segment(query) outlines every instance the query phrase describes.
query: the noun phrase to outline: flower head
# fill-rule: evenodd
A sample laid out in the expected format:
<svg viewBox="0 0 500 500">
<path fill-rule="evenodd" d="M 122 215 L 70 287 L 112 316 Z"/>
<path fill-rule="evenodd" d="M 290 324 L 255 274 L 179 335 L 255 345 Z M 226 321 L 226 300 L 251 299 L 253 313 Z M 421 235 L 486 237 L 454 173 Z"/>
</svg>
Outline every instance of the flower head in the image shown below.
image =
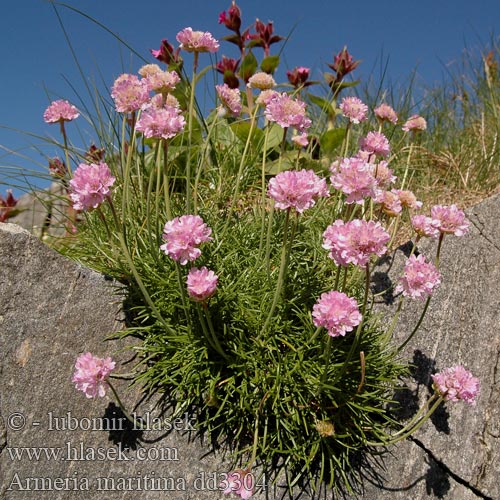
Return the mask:
<svg viewBox="0 0 500 500">
<path fill-rule="evenodd" d="M 296 146 L 300 148 L 304 147 L 304 148 L 308 146 L 309 142 L 308 138 L 307 133 L 303 133 L 296 135 L 292 136 L 292 141 Z"/>
<path fill-rule="evenodd" d="M 146 138 L 168 139 L 173 137 L 183 130 L 185 124 L 185 120 L 179 108 L 167 104 L 163 107 L 158 107 L 152 106 L 143 111 L 136 125 L 136 130 L 142 132 Z"/>
<path fill-rule="evenodd" d="M 248 499 L 253 495 L 255 487 L 255 483 L 253 475 L 249 470 L 236 469 L 226 475 L 226 479 L 221 482 L 220 487 L 222 489 L 224 494 L 228 494 L 233 493 L 240 496 L 243 499 Z"/>
<path fill-rule="evenodd" d="M 361 122 L 367 120 L 368 106 L 362 102 L 359 98 L 355 97 L 344 97 L 339 106 L 341 110 L 343 115 L 349 119 L 351 123 L 359 124 Z"/>
<path fill-rule="evenodd" d="M 353 71 L 359 65 L 361 61 L 353 61 L 353 57 L 348 51 L 346 45 L 338 54 L 334 56 L 334 65 L 328 65 L 332 70 L 336 72 L 336 79 L 338 84 L 347 74 Z"/>
<path fill-rule="evenodd" d="M 378 222 L 355 219 L 346 223 L 339 219 L 327 228 L 323 234 L 323 248 L 329 251 L 329 257 L 333 259 L 336 264 L 342 266 L 347 266 L 351 263 L 355 265 L 363 266 L 367 265 L 372 254 L 382 256 L 387 250 L 386 243 L 390 240 L 390 236 Z"/>
<path fill-rule="evenodd" d="M 126 74 L 121 74 L 115 81 L 113 85 L 111 95 L 115 102 L 115 107 L 118 112 L 127 113 L 139 110 L 149 99 L 149 88 L 146 80 L 140 80 L 136 75 Z"/>
<path fill-rule="evenodd" d="M 19 200 L 14 197 L 11 189 L 7 189 L 7 194 L 5 200 L 0 193 L 0 222 L 5 222 L 9 217 L 13 216 L 12 210 L 16 205 Z"/>
<path fill-rule="evenodd" d="M 436 391 L 447 401 L 454 401 L 463 400 L 468 404 L 475 405 L 480 389 L 480 381 L 461 365 L 444 369 L 443 371 L 432 376 Z"/>
<path fill-rule="evenodd" d="M 262 90 L 267 90 L 272 88 L 277 85 L 275 81 L 271 74 L 263 72 L 258 72 L 251 76 L 248 81 L 247 86 L 251 88 L 254 88 Z"/>
<path fill-rule="evenodd" d="M 396 124 L 398 120 L 398 116 L 392 107 L 384 103 L 374 109 L 374 113 L 377 119 L 381 122 L 387 121 L 393 124 Z"/>
<path fill-rule="evenodd" d="M 92 208 L 97 208 L 104 200 L 110 196 L 110 189 L 115 181 L 108 166 L 104 161 L 99 163 L 80 164 L 74 173 L 73 177 L 70 181 L 70 189 L 71 187 L 70 197 L 73 202 L 73 206 L 75 210 L 88 210 Z"/>
<path fill-rule="evenodd" d="M 147 84 L 150 90 L 160 93 L 165 93 L 170 92 L 175 89 L 176 85 L 180 82 L 180 78 L 177 72 L 173 71 L 161 71 L 148 74 L 146 77 Z"/>
<path fill-rule="evenodd" d="M 169 221 L 165 224 L 163 238 L 167 242 L 159 247 L 172 259 L 184 266 L 187 262 L 196 260 L 201 254 L 201 250 L 198 248 L 200 244 L 213 240 L 210 236 L 211 230 L 203 221 L 201 217 L 194 215 L 185 215 Z"/>
<path fill-rule="evenodd" d="M 44 113 L 43 118 L 46 123 L 55 123 L 67 121 L 71 121 L 79 117 L 80 114 L 77 108 L 66 100 L 58 100 L 52 102 L 47 108 Z"/>
<path fill-rule="evenodd" d="M 216 85 L 216 90 L 219 98 L 224 108 L 228 110 L 233 116 L 237 116 L 241 113 L 242 107 L 240 90 L 231 88 L 225 83 L 222 85 Z"/>
<path fill-rule="evenodd" d="M 400 279 L 400 284 L 396 287 L 395 292 L 398 293 L 402 292 L 404 296 L 408 296 L 412 298 L 424 299 L 432 295 L 433 291 L 441 283 L 441 275 L 433 263 L 427 261 L 424 255 L 419 255 L 418 257 L 413 254 L 408 259 L 405 266 L 404 274 Z"/>
<path fill-rule="evenodd" d="M 359 158 L 354 157 L 352 158 L 345 158 L 340 162 L 333 162 L 330 168 L 331 175 L 330 180 L 334 188 L 338 189 L 347 195 L 346 204 L 356 203 L 361 204 L 366 197 L 375 198 L 377 183 L 375 178 L 372 173 L 372 166 Z"/>
<path fill-rule="evenodd" d="M 236 59 L 227 57 L 223 55 L 221 60 L 218 61 L 216 65 L 216 70 L 223 75 L 223 82 L 227 84 L 230 88 L 235 89 L 239 88 L 240 83 L 238 78 L 236 74 L 240 61 Z"/>
<path fill-rule="evenodd" d="M 296 67 L 291 71 L 287 71 L 287 77 L 289 82 L 296 88 L 310 85 L 313 82 L 307 82 L 310 74 L 310 68 L 304 67 Z"/>
<path fill-rule="evenodd" d="M 463 211 L 459 209 L 455 204 L 448 206 L 437 205 L 431 208 L 431 216 L 434 221 L 434 226 L 443 234 L 453 234 L 457 236 L 463 236 L 469 231 L 470 222 L 466 217 Z"/>
<path fill-rule="evenodd" d="M 419 237 L 424 237 L 439 238 L 439 231 L 436 227 L 433 219 L 424 215 L 416 215 L 411 218 L 411 221 L 413 228 Z"/>
<path fill-rule="evenodd" d="M 219 16 L 219 24 L 223 24 L 230 30 L 239 33 L 240 28 L 242 20 L 241 19 L 241 11 L 237 5 L 234 2 L 229 8 L 227 12 L 223 11 Z"/>
<path fill-rule="evenodd" d="M 178 33 L 176 37 L 177 40 L 180 44 L 180 48 L 188 52 L 206 52 L 215 53 L 219 48 L 219 44 L 217 40 L 213 38 L 212 34 L 208 32 L 197 31 L 193 31 L 191 27 L 187 27 Z"/>
<path fill-rule="evenodd" d="M 151 49 L 150 51 L 153 56 L 160 61 L 165 63 L 165 64 L 169 65 L 173 63 L 179 64 L 182 60 L 179 55 L 180 48 L 174 51 L 173 46 L 164 38 L 161 43 L 160 49 L 158 50 Z"/>
<path fill-rule="evenodd" d="M 390 151 L 390 145 L 388 140 L 385 135 L 379 132 L 369 132 L 366 137 L 362 138 L 360 141 L 360 146 L 363 151 L 369 153 L 369 155 L 377 155 L 385 158 L 389 155 Z"/>
<path fill-rule="evenodd" d="M 351 331 L 361 322 L 362 318 L 357 301 L 341 292 L 335 291 L 323 293 L 318 301 L 313 307 L 312 317 L 314 325 L 318 327 L 323 327 L 327 329 L 329 335 L 333 337 L 342 336 Z"/>
<path fill-rule="evenodd" d="M 298 171 L 285 171 L 278 174 L 269 181 L 268 194 L 276 203 L 276 208 L 285 210 L 290 208 L 294 208 L 300 213 L 309 208 L 315 205 L 316 198 L 329 196 L 328 190 L 325 179 L 320 178 L 311 170 L 300 170 Z"/>
<path fill-rule="evenodd" d="M 79 355 L 75 364 L 75 371 L 72 380 L 77 390 L 84 392 L 87 398 L 92 398 L 97 396 L 104 397 L 106 390 L 106 379 L 115 367 L 115 362 L 109 357 L 105 358 L 101 358 L 94 356 L 89 352 Z"/>
<path fill-rule="evenodd" d="M 297 99 L 293 99 L 287 93 L 277 93 L 267 102 L 265 110 L 265 116 L 269 121 L 278 123 L 282 128 L 294 127 L 300 132 L 302 132 L 310 127 L 311 121 L 306 115 L 305 109 L 306 107 L 305 103 Z"/>
<path fill-rule="evenodd" d="M 247 37 L 253 41 L 253 46 L 263 47 L 265 57 L 269 56 L 270 50 L 271 45 L 278 42 L 284 38 L 273 34 L 274 30 L 273 22 L 269 22 L 265 24 L 257 18 L 255 25 L 256 34 L 251 34 Z"/>
<path fill-rule="evenodd" d="M 392 185 L 397 179 L 397 177 L 393 175 L 393 170 L 388 167 L 388 162 L 383 160 L 377 163 L 370 163 L 371 173 L 375 178 L 377 182 L 378 187 L 382 189 L 386 189 Z"/>
<path fill-rule="evenodd" d="M 408 190 L 396 190 L 396 189 L 392 191 L 397 194 L 403 207 L 414 209 L 418 209 L 422 207 L 422 202 L 418 200 L 413 192 Z"/>
<path fill-rule="evenodd" d="M 426 130 L 427 126 L 427 123 L 425 119 L 419 115 L 412 115 L 405 123 L 402 128 L 403 131 L 408 132 L 410 131 L 417 132 Z"/>
<path fill-rule="evenodd" d="M 375 199 L 376 202 L 382 205 L 382 210 L 387 216 L 393 217 L 401 213 L 402 207 L 400 200 L 397 194 L 393 191 L 379 191 Z"/>
<path fill-rule="evenodd" d="M 194 267 L 190 269 L 187 278 L 187 287 L 188 293 L 191 299 L 198 302 L 204 302 L 215 294 L 218 280 L 218 276 L 212 271 L 203 266 L 203 267 L 199 269 Z"/>
</svg>

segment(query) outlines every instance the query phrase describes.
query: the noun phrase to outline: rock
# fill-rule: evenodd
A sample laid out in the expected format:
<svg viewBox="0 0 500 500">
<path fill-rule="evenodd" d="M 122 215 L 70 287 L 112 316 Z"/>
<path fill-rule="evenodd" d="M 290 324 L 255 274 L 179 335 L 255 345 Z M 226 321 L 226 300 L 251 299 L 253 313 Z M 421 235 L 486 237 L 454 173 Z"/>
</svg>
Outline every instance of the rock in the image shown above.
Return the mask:
<svg viewBox="0 0 500 500">
<path fill-rule="evenodd" d="M 496 195 L 465 212 L 472 223 L 468 236 L 463 237 L 445 236 L 440 261 L 442 284 L 435 292 L 420 330 L 404 350 L 404 357 L 413 363 L 411 387 L 402 397 L 403 411 L 409 417 L 413 416 L 416 406 L 431 394 L 431 375 L 445 368 L 462 364 L 481 380 L 481 393 L 475 407 L 459 402 L 442 405 L 431 420 L 416 433 L 414 441 L 406 441 L 391 451 L 393 456 L 386 461 L 385 481 L 379 481 L 377 488 L 367 483 L 365 494 L 367 498 L 421 499 L 428 498 L 500 498 L 500 442 L 500 381 L 497 373 L 500 355 L 500 226 L 498 215 L 500 208 L 500 196 Z M 400 342 L 405 339 L 419 319 L 423 303 L 406 299 L 394 338 Z M 405 254 L 412 248 L 407 245 L 398 250 L 393 259 L 387 259 L 375 272 L 375 279 L 384 282 L 396 282 L 404 266 Z M 437 244 L 436 240 L 427 240 L 418 246 L 418 251 L 432 259 L 435 255 Z M 385 313 L 392 317 L 397 304 L 385 307 Z M 385 271 L 391 266 L 388 277 Z"/>
</svg>

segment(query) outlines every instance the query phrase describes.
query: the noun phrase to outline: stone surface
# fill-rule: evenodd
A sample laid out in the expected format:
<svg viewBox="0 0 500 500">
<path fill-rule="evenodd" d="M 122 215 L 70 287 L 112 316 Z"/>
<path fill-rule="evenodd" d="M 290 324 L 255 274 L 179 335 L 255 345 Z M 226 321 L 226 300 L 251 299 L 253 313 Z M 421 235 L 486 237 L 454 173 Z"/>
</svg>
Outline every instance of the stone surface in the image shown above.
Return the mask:
<svg viewBox="0 0 500 500">
<path fill-rule="evenodd" d="M 191 416 L 186 415 L 172 432 L 120 430 L 121 415 L 110 393 L 101 399 L 87 399 L 71 385 L 71 377 L 76 356 L 88 350 L 99 356 L 112 355 L 119 363 L 122 374 L 133 364 L 130 341 L 103 339 L 122 327 L 121 298 L 116 284 L 56 254 L 18 226 L 0 223 L 0 353 L 0 499 L 34 498 L 43 500 L 66 499 L 206 499 L 227 498 L 216 487 L 228 465 L 227 457 L 212 451 L 193 430 Z M 358 496 L 366 499 L 441 498 L 450 499 L 500 498 L 498 391 L 500 263 L 498 208 L 500 196 L 486 201 L 467 212 L 474 225 L 466 238 L 447 237 L 442 254 L 443 283 L 434 296 L 418 336 L 408 345 L 404 355 L 414 363 L 410 390 L 403 394 L 402 416 L 411 417 L 417 403 L 430 395 L 430 374 L 461 362 L 482 380 L 482 392 L 476 407 L 449 402 L 414 438 L 391 448 L 381 468 L 380 461 L 362 471 L 365 491 Z M 162 417 L 164 428 L 173 423 L 161 411 L 161 400 L 141 401 L 140 388 L 129 389 L 126 379 L 115 382 L 127 406 L 142 416 Z M 406 302 L 394 336 L 404 339 L 417 320 L 423 304 Z M 396 280 L 404 261 L 403 251 L 398 251 L 387 275 L 387 264 L 376 269 L 375 280 Z M 254 496 L 258 499 L 288 498 L 283 488 L 268 486 L 267 490 Z M 109 418 L 116 429 L 84 430 L 87 425 L 98 427 L 105 422 L 98 417 Z M 333 498 L 330 491 L 317 494 L 299 493 L 293 498 Z M 431 256 L 436 242 L 425 242 L 418 250 Z M 151 491 L 152 478 L 167 491 Z M 395 306 L 385 306 L 391 315 Z M 31 491 L 38 486 L 46 491 Z"/>
</svg>

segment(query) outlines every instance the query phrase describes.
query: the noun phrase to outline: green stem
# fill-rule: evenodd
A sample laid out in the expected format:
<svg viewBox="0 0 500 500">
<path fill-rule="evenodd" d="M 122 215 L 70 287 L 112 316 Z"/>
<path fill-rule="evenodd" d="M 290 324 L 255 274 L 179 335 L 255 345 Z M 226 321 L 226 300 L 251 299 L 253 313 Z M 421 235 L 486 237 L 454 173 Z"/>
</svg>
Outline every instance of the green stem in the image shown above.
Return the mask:
<svg viewBox="0 0 500 500">
<path fill-rule="evenodd" d="M 106 382 L 110 388 L 120 408 L 127 419 L 133 426 L 134 428 L 139 430 L 144 429 L 144 427 L 141 422 L 137 421 L 134 417 L 132 417 L 126 409 L 113 385 L 107 377 Z"/>
<path fill-rule="evenodd" d="M 170 201 L 169 188 L 168 163 L 168 145 L 167 141 L 162 139 L 163 149 L 163 161 L 164 159 L 163 168 L 163 177 L 164 191 L 166 212 L 168 220 L 172 219 L 171 205 Z"/>
<path fill-rule="evenodd" d="M 410 144 L 410 149 L 408 155 L 404 174 L 400 189 L 404 191 L 404 188 L 408 173 L 410 166 L 410 162 L 413 151 L 414 144 L 412 141 Z"/>
<path fill-rule="evenodd" d="M 228 356 L 225 352 L 220 343 L 212 322 L 210 313 L 207 306 L 204 306 L 204 311 L 205 315 L 211 335 L 219 353 L 227 360 L 231 359 Z"/>
<path fill-rule="evenodd" d="M 266 182 L 265 169 L 266 163 L 267 149 L 269 134 L 270 127 L 267 125 L 264 140 L 264 146 L 262 154 L 261 179 L 261 208 L 262 212 L 261 231 L 259 246 L 259 252 L 258 254 L 260 258 L 263 247 L 265 231 L 265 216 L 266 212 L 265 208 L 266 204 Z"/>
<path fill-rule="evenodd" d="M 400 345 L 396 351 L 396 353 L 398 353 L 402 351 L 411 340 L 415 334 L 418 330 L 424 318 L 430 302 L 432 296 L 428 296 L 422 312 L 418 321 L 414 329 L 404 342 Z"/>
<path fill-rule="evenodd" d="M 325 350 L 324 359 L 324 370 L 321 377 L 317 395 L 316 397 L 319 397 L 321 393 L 322 389 L 327 377 L 331 352 L 332 338 L 329 334 L 328 336 L 327 343 Z"/>
<path fill-rule="evenodd" d="M 199 52 L 194 52 L 193 72 L 191 84 L 191 88 L 188 114 L 189 118 L 188 127 L 188 147 L 187 151 L 186 174 L 186 213 L 191 214 L 191 159 L 192 139 L 192 135 L 194 115 L 194 102 L 195 96 L 196 78 Z"/>
</svg>

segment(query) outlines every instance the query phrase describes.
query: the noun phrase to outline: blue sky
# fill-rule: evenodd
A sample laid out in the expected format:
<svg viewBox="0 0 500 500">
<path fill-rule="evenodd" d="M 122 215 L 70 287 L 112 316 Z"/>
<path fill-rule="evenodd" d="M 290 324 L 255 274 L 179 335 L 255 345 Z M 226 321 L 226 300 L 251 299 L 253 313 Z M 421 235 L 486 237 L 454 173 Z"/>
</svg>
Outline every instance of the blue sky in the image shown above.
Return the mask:
<svg viewBox="0 0 500 500">
<path fill-rule="evenodd" d="M 355 75 L 365 81 L 372 74 L 377 76 L 387 61 L 388 83 L 403 84 L 414 69 L 421 85 L 431 85 L 446 78 L 447 69 L 458 65 L 464 50 L 484 50 L 494 38 L 499 43 L 500 21 L 500 1 L 496 0 L 353 0 L 346 1 L 332 0 L 239 0 L 245 26 L 251 24 L 258 16 L 264 23 L 272 19 L 277 34 L 285 36 L 292 32 L 283 53 L 282 70 L 303 66 L 311 67 L 314 79 L 319 80 L 336 53 L 346 45 L 355 58 L 363 61 Z M 3 72 L 0 82 L 0 125 L 58 139 L 58 128 L 43 123 L 42 114 L 51 99 L 66 98 L 78 105 L 78 99 L 72 87 L 84 95 L 84 85 L 52 5 L 47 0 L 6 0 L 2 10 L 2 29 L 0 33 L 0 50 Z M 231 0 L 185 0 L 176 2 L 169 0 L 67 0 L 68 4 L 90 15 L 118 34 L 150 62 L 154 62 L 149 53 L 149 48 L 158 48 L 162 37 L 174 42 L 176 33 L 185 27 L 212 32 L 217 39 L 229 33 L 217 23 L 219 13 L 229 7 Z M 59 6 L 58 10 L 87 80 L 100 82 L 107 88 L 122 71 L 136 72 L 142 63 L 105 31 L 78 14 Z M 4 193 L 7 185 L 15 183 L 7 177 L 5 166 L 12 165 L 43 169 L 35 163 L 46 164 L 44 155 L 53 156 L 60 154 L 54 146 L 42 146 L 42 140 L 0 127 L 0 147 L 18 151 L 29 158 L 24 159 L 0 149 L 0 193 Z M 223 43 L 219 55 L 236 56 L 235 46 Z M 208 56 L 201 64 L 209 64 Z"/>
</svg>

